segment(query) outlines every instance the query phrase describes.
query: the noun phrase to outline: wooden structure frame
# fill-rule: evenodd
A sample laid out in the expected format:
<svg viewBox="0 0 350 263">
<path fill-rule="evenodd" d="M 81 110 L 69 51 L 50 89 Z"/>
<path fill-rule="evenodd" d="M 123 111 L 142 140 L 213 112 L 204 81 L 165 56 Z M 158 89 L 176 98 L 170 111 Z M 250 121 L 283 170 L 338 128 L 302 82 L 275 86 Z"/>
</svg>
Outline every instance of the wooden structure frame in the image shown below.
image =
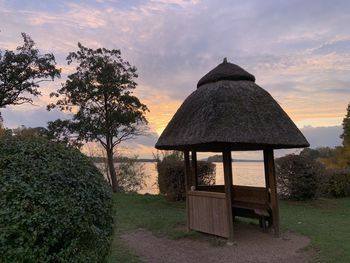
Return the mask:
<svg viewBox="0 0 350 263">
<path fill-rule="evenodd" d="M 265 216 L 268 220 L 270 226 L 277 237 L 279 236 L 279 214 L 274 161 L 273 148 L 263 149 L 264 157 L 264 166 L 266 187 L 233 186 L 233 180 L 231 150 L 223 151 L 223 156 L 224 178 L 225 185 L 203 186 L 198 186 L 197 161 L 197 152 L 192 150 L 190 159 L 190 151 L 184 151 L 185 167 L 186 197 L 187 221 L 187 229 L 199 231 L 228 238 L 228 242 L 232 242 L 234 237 L 234 220 L 235 216 L 246 216 L 260 218 Z"/>
<path fill-rule="evenodd" d="M 269 93 L 255 83 L 255 77 L 244 69 L 224 59 L 222 63 L 210 71 L 198 81 L 197 89 L 188 96 L 172 118 L 160 136 L 155 147 L 160 150 L 175 150 L 184 152 L 186 173 L 186 182 L 187 228 L 225 237 L 233 241 L 233 223 L 236 216 L 245 216 L 259 218 L 261 226 L 266 230 L 266 222 L 274 231 L 275 235 L 279 236 L 279 213 L 273 152 L 274 149 L 302 148 L 310 146 L 303 135 L 293 122 Z M 248 151 L 250 150 L 262 150 L 264 154 L 265 187 L 233 186 L 231 151 Z M 199 152 L 221 152 L 223 156 L 224 178 L 224 186 L 199 186 L 197 175 L 197 154 Z"/>
</svg>

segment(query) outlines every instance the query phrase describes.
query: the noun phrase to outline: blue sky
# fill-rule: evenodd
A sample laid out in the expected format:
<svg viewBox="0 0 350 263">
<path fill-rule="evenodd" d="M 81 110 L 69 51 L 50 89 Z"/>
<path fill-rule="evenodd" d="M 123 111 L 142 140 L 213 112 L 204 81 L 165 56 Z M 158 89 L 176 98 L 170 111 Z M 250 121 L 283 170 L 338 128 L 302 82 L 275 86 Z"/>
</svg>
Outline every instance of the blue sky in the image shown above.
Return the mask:
<svg viewBox="0 0 350 263">
<path fill-rule="evenodd" d="M 89 47 L 104 47 L 121 49 L 123 57 L 137 67 L 139 75 L 136 94 L 148 105 L 151 111 L 148 116 L 151 131 L 151 135 L 123 145 L 125 151 L 150 157 L 154 150 L 152 146 L 163 129 L 181 103 L 196 87 L 197 81 L 206 73 L 227 57 L 229 61 L 239 65 L 256 76 L 257 84 L 268 90 L 296 123 L 303 130 L 314 147 L 322 144 L 332 146 L 340 144 L 341 122 L 350 99 L 350 23 L 350 1 L 202 1 L 198 0 L 124 1 L 101 0 L 97 1 L 0 1 L 0 49 L 12 49 L 21 44 L 20 32 L 26 32 L 31 36 L 43 52 L 53 52 L 63 72 L 61 79 L 42 87 L 43 96 L 36 100 L 36 106 L 25 105 L 16 107 L 8 107 L 2 110 L 6 126 L 13 127 L 23 124 L 27 126 L 44 126 L 47 121 L 66 116 L 57 112 L 46 112 L 45 107 L 50 101 L 48 94 L 59 86 L 74 69 L 66 64 L 65 59 L 68 52 L 76 50 L 78 41 Z"/>
</svg>

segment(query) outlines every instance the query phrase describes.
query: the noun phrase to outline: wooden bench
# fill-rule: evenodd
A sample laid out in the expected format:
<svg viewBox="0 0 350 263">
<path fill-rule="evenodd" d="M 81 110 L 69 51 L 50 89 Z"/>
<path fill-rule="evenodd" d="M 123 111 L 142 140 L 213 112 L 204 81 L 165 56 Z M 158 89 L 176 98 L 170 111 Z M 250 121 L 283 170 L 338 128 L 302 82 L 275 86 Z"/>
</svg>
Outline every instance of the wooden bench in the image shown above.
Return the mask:
<svg viewBox="0 0 350 263">
<path fill-rule="evenodd" d="M 232 206 L 234 219 L 237 215 L 239 217 L 254 218 L 259 219 L 259 224 L 265 232 L 267 228 L 267 222 L 270 227 L 271 223 L 271 209 L 268 203 L 268 194 L 267 189 L 262 187 L 240 186 L 233 186 L 232 193 Z M 225 191 L 224 186 L 220 185 L 216 185 L 214 186 L 198 186 L 197 189 L 203 191 L 219 192 L 224 193 Z"/>
</svg>

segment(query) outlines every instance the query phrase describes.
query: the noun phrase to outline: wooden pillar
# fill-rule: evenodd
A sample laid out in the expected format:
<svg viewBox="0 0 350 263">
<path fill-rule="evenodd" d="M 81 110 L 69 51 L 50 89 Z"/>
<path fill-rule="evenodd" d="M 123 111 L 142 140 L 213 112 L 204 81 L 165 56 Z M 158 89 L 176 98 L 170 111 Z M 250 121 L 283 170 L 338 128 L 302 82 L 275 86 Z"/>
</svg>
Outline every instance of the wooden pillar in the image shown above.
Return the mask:
<svg viewBox="0 0 350 263">
<path fill-rule="evenodd" d="M 228 150 L 223 152 L 223 161 L 224 171 L 225 191 L 226 198 L 227 216 L 229 232 L 228 239 L 229 243 L 233 242 L 233 219 L 232 198 L 232 188 L 233 190 L 232 183 L 233 179 L 232 178 L 232 161 L 231 152 L 232 151 Z"/>
<path fill-rule="evenodd" d="M 186 206 L 187 224 L 187 231 L 191 230 L 190 229 L 190 212 L 191 212 L 189 208 L 189 199 L 187 193 L 190 189 L 191 168 L 190 165 L 189 151 L 188 150 L 184 151 L 185 170 L 185 182 L 186 200 Z"/>
<path fill-rule="evenodd" d="M 275 170 L 274 160 L 273 149 L 268 149 L 264 150 L 264 155 L 265 177 L 265 181 L 267 177 L 266 185 L 269 186 L 270 192 L 269 190 L 270 196 L 270 204 L 272 212 L 272 225 L 274 232 L 274 233 L 278 238 L 279 234 L 279 208 L 278 203 L 277 188 Z"/>
<path fill-rule="evenodd" d="M 263 151 L 264 161 L 264 170 L 265 178 L 266 196 L 266 200 L 267 200 L 270 207 L 271 207 L 271 200 L 270 195 L 271 192 L 270 188 L 269 171 L 267 160 L 267 151 L 265 150 Z"/>
<path fill-rule="evenodd" d="M 194 185 L 197 190 L 198 182 L 198 176 L 197 159 L 197 155 L 196 151 L 192 151 L 192 169 L 193 173 L 192 176 L 192 180 L 191 185 Z"/>
</svg>

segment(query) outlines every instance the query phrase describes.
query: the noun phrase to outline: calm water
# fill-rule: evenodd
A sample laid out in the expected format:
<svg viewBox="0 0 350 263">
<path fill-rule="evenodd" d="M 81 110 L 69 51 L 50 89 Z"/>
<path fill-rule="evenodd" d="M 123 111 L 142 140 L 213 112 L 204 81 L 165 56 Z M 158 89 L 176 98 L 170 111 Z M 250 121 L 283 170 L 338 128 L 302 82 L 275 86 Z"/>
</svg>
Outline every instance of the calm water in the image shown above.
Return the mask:
<svg viewBox="0 0 350 263">
<path fill-rule="evenodd" d="M 263 162 L 235 162 L 232 164 L 233 170 L 233 183 L 237 185 L 258 186 L 265 186 L 264 169 Z M 142 163 L 146 176 L 147 174 L 146 186 L 138 192 L 142 194 L 148 193 L 151 194 L 158 194 L 159 192 L 157 182 L 157 178 L 156 163 Z M 216 163 L 216 184 L 220 185 L 224 185 L 223 168 L 222 163 Z"/>
</svg>

